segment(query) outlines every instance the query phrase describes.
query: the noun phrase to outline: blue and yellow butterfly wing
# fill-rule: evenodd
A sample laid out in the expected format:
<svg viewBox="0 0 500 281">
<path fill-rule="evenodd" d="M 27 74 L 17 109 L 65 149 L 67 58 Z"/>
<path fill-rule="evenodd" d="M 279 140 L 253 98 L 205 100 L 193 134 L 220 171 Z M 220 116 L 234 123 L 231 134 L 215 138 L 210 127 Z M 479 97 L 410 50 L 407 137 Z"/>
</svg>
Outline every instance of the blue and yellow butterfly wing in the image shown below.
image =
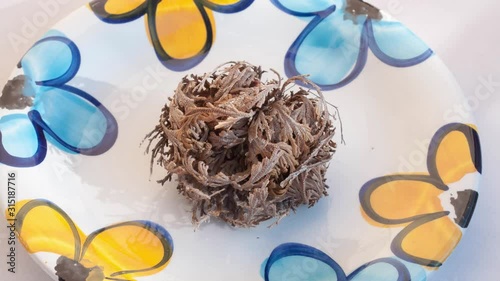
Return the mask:
<svg viewBox="0 0 500 281">
<path fill-rule="evenodd" d="M 469 125 L 460 123 L 450 123 L 439 129 L 433 137 L 429 149 L 427 163 L 428 168 L 431 175 L 439 179 L 445 184 L 450 184 L 458 181 L 468 174 L 476 172 L 482 173 L 482 158 L 480 141 L 478 132 L 475 128 Z"/>
<path fill-rule="evenodd" d="M 285 57 L 285 69 L 287 76 L 308 75 L 311 80 L 326 90 L 335 89 L 346 85 L 358 77 L 366 63 L 367 58 L 368 42 L 365 31 L 366 27 L 362 24 L 357 24 L 350 20 L 346 20 L 342 11 L 338 11 L 339 6 L 334 4 L 339 1 L 319 1 L 314 3 L 298 1 L 273 0 L 274 5 L 289 14 L 301 17 L 312 17 L 310 22 L 291 45 Z"/>
<path fill-rule="evenodd" d="M 116 140 L 118 132 L 117 122 L 109 110 L 91 95 L 79 89 L 66 84 L 74 78 L 80 67 L 81 56 L 78 48 L 74 42 L 57 31 L 50 31 L 48 35 L 36 43 L 21 60 L 20 66 L 24 72 L 28 85 L 23 88 L 34 90 L 23 94 L 28 95 L 35 95 L 31 111 L 24 117 L 17 115 L 8 115 L 1 118 L 0 123 L 1 142 L 0 147 L 0 162 L 12 166 L 23 167 L 36 166 L 44 160 L 47 150 L 47 140 L 67 152 L 79 153 L 87 155 L 99 155 L 109 150 Z"/>
<path fill-rule="evenodd" d="M 408 264 L 395 258 L 382 258 L 364 264 L 347 276 L 339 264 L 325 253 L 320 250 L 307 245 L 296 243 L 286 243 L 275 248 L 265 263 L 263 274 L 265 281 L 291 280 L 318 281 L 425 281 L 426 275 L 424 270 L 419 266 Z"/>
<path fill-rule="evenodd" d="M 339 0 L 329 0 L 307 1 L 285 0 L 270 0 L 274 5 L 282 11 L 291 15 L 302 17 L 309 17 L 314 16 L 323 11 L 330 9 L 338 4 Z"/>
<path fill-rule="evenodd" d="M 346 275 L 340 266 L 331 258 L 323 252 L 315 248 L 303 244 L 295 243 L 286 243 L 275 248 L 267 260 L 264 269 L 264 277 L 265 281 L 291 280 L 326 281 L 346 281 Z"/>
<path fill-rule="evenodd" d="M 16 205 L 16 229 L 19 240 L 29 253 L 47 252 L 56 254 L 67 257 L 74 260 L 78 260 L 81 253 L 81 247 L 85 237 L 83 233 L 67 214 L 59 207 L 50 201 L 39 199 L 34 200 L 27 200 L 19 201 Z"/>
<path fill-rule="evenodd" d="M 88 236 L 82 248 L 82 263 L 87 262 L 94 266 L 99 266 L 104 269 L 104 273 L 108 279 L 117 280 L 132 280 L 136 277 L 150 275 L 154 274 L 164 269 L 168 264 L 173 254 L 174 246 L 172 238 L 166 229 L 159 225 L 149 221 L 129 221 L 99 229 Z"/>
<path fill-rule="evenodd" d="M 353 281 L 422 281 L 412 279 L 410 272 L 406 266 L 400 261 L 396 259 L 390 258 L 382 258 L 370 262 L 361 266 L 348 276 L 346 280 Z"/>
<path fill-rule="evenodd" d="M 30 83 L 35 95 L 42 92 L 49 86 L 56 86 L 63 85 L 75 77 L 78 71 L 81 63 L 81 55 L 79 50 L 75 43 L 66 37 L 62 33 L 55 31 L 50 31 L 40 40 L 33 45 L 23 57 L 20 62 L 19 67 L 23 69 L 24 74 L 27 80 L 26 83 Z"/>
<path fill-rule="evenodd" d="M 175 0 L 170 1 L 163 1 L 159 3 L 149 2 L 146 22 L 148 29 L 148 35 L 159 60 L 169 69 L 175 71 L 184 71 L 190 69 L 200 63 L 208 54 L 215 39 L 215 23 L 212 12 L 204 7 L 199 1 Z"/>
<path fill-rule="evenodd" d="M 105 22 L 110 23 L 116 24 L 129 22 L 137 19 L 145 15 L 148 5 L 149 0 L 94 0 L 88 4 L 90 8 L 98 18 Z"/>
<path fill-rule="evenodd" d="M 369 44 L 372 51 L 380 60 L 389 65 L 397 67 L 408 67 L 416 65 L 426 60 L 433 55 L 433 51 L 419 38 L 416 35 L 400 22 L 383 19 L 381 20 L 367 20 L 367 34 L 369 38 Z"/>
<path fill-rule="evenodd" d="M 198 0 L 202 5 L 211 10 L 215 12 L 224 13 L 236 13 L 246 9 L 247 8 L 255 1 L 253 0 Z"/>
<path fill-rule="evenodd" d="M 45 158 L 47 153 L 47 146 L 43 131 L 40 127 L 35 126 L 30 118 L 25 114 L 13 114 L 0 117 L 0 163 L 14 167 L 30 167 L 35 166 L 42 162 Z"/>
<path fill-rule="evenodd" d="M 71 152 L 94 156 L 102 154 L 109 150 L 114 144 L 117 138 L 118 130 L 118 126 L 116 120 L 108 109 L 97 100 L 89 94 L 72 86 L 64 85 L 58 87 L 54 87 L 41 95 L 36 96 L 34 103 L 33 110 L 28 113 L 30 117 L 36 125 L 43 129 L 49 141 L 63 150 Z"/>
</svg>

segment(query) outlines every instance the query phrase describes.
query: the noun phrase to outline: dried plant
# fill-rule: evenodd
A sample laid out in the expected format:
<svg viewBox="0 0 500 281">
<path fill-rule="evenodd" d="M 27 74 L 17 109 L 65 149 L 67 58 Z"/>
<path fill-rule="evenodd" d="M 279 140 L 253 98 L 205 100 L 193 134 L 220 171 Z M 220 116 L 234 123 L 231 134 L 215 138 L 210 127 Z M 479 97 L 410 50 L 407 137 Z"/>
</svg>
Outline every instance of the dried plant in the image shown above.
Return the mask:
<svg viewBox="0 0 500 281">
<path fill-rule="evenodd" d="M 266 73 L 260 68 L 244 62 L 233 62 L 222 65 L 214 71 L 203 76 L 191 75 L 182 79 L 169 102 L 162 110 L 159 125 L 145 138 L 150 141 L 146 152 L 151 151 L 151 170 L 155 161 L 167 171 L 166 178 L 158 182 L 163 184 L 175 174 L 178 178 L 178 191 L 192 201 L 193 223 L 197 225 L 211 217 L 219 218 L 235 227 L 251 227 L 274 217 L 281 219 L 303 203 L 311 207 L 322 197 L 328 195 L 325 183 L 325 171 L 336 149 L 336 144 L 332 139 L 336 131 L 325 101 L 319 88 L 303 76 L 294 77 L 282 83 L 281 77 L 275 72 L 276 78 L 264 82 L 262 77 Z M 309 85 L 315 92 L 298 87 L 296 92 L 292 92 L 297 83 Z"/>
</svg>

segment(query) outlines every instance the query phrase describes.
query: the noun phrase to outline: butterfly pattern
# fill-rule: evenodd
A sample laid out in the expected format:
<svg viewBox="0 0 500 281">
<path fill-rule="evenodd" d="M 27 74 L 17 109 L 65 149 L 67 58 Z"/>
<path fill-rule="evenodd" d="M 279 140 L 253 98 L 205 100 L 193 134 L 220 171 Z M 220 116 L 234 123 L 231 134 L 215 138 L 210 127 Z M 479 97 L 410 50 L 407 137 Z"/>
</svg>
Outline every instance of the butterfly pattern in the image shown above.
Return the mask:
<svg viewBox="0 0 500 281">
<path fill-rule="evenodd" d="M 173 240 L 167 230 L 155 223 L 141 220 L 124 222 L 105 227 L 86 235 L 62 209 L 50 201 L 41 199 L 19 201 L 16 205 L 16 230 L 19 240 L 30 253 L 47 252 L 59 255 L 55 269 L 55 273 L 60 280 L 71 281 L 133 280 L 137 277 L 142 276 L 152 275 L 161 271 L 167 266 L 173 254 Z"/>
<path fill-rule="evenodd" d="M 461 184 L 461 180 L 468 175 L 480 174 L 482 170 L 481 153 L 479 135 L 474 127 L 460 123 L 451 123 L 440 128 L 433 137 L 429 146 L 427 162 L 428 173 L 419 173 L 399 174 L 380 177 L 369 181 L 360 190 L 359 197 L 365 219 L 372 225 L 383 227 L 404 227 L 392 242 L 391 247 L 394 254 L 401 259 L 424 266 L 432 268 L 440 267 L 458 244 L 462 236 L 462 229 L 467 228 L 473 215 L 479 194 L 472 186 Z M 455 210 L 446 210 L 441 200 L 445 192 L 450 192 L 452 183 L 456 191 L 456 195 L 445 198 Z"/>
<path fill-rule="evenodd" d="M 214 42 L 216 29 L 213 11 L 221 13 L 236 13 L 244 10 L 252 4 L 254 0 L 171 0 L 167 1 L 155 0 L 95 0 L 88 4 L 98 18 L 107 23 L 116 24 L 128 23 L 144 16 L 148 36 L 158 58 L 168 69 L 175 71 L 184 71 L 192 68 L 201 62 L 208 54 Z"/>
<path fill-rule="evenodd" d="M 276 247 L 265 262 L 262 275 L 265 280 L 296 280 L 381 281 L 425 281 L 426 273 L 422 266 L 429 268 L 440 267 L 459 242 L 472 217 L 479 193 L 469 187 L 458 191 L 450 201 L 455 210 L 447 210 L 439 198 L 465 176 L 482 172 L 481 153 L 478 133 L 472 125 L 453 123 L 440 128 L 434 136 L 428 151 L 427 172 L 392 175 L 376 178 L 363 185 L 359 194 L 364 220 L 377 227 L 403 228 L 392 242 L 391 249 L 396 257 L 376 259 L 347 274 L 335 260 L 320 250 L 304 244 L 288 243 Z M 50 31 L 23 56 L 18 66 L 23 73 L 22 93 L 21 102 L 28 107 L 27 111 L 0 117 L 0 162 L 13 167 L 31 167 L 41 164 L 47 155 L 47 141 L 65 152 L 87 155 L 100 155 L 109 150 L 117 140 L 118 128 L 116 120 L 104 105 L 90 94 L 69 84 L 79 71 L 81 60 L 80 50 L 74 42 L 58 31 Z M 285 69 L 288 76 L 310 74 L 312 80 L 328 91 L 348 85 L 360 75 L 367 62 L 369 49 L 380 61 L 394 67 L 409 67 L 424 62 L 434 53 L 407 28 L 372 6 L 360 0 L 323 0 L 314 2 L 283 0 L 269 0 L 287 14 L 311 20 L 291 45 L 285 57 Z M 156 274 L 166 268 L 173 254 L 173 239 L 163 227 L 150 221 L 129 221 L 98 229 L 87 236 L 60 207 L 47 200 L 22 200 L 17 207 L 17 236 L 30 253 L 48 252 L 60 255 L 54 272 L 61 280 L 133 280 L 137 277 Z M 88 4 L 96 16 L 105 23 L 121 24 L 144 18 L 149 39 L 159 60 L 168 68 L 175 71 L 185 71 L 199 64 L 208 54 L 214 42 L 216 30 L 213 12 L 236 13 L 249 7 L 254 0 L 95 0 Z"/>
<path fill-rule="evenodd" d="M 367 62 L 369 49 L 380 60 L 388 65 L 396 67 L 408 67 L 416 65 L 426 60 L 434 53 L 427 45 L 401 23 L 394 20 L 376 8 L 360 0 L 332 0 L 310 1 L 278 0 L 270 0 L 274 5 L 287 14 L 302 18 L 310 19 L 309 23 L 292 44 L 286 54 L 284 65 L 287 76 L 310 75 L 310 79 L 325 90 L 331 90 L 343 87 L 355 80 L 362 72 Z"/>
<path fill-rule="evenodd" d="M 318 249 L 304 244 L 294 243 L 287 243 L 281 245 L 274 249 L 267 260 L 263 263 L 263 276 L 265 281 L 291 280 L 324 281 L 421 281 L 426 281 L 426 274 L 422 267 L 409 264 L 392 257 L 376 259 L 361 266 L 348 275 L 344 271 L 340 265 L 333 259 L 325 253 Z"/>
<path fill-rule="evenodd" d="M 23 75 L 16 77 L 19 85 L 13 88 L 9 85 L 4 88 L 4 95 L 13 94 L 28 100 L 24 105 L 29 106 L 29 111 L 25 113 L 15 113 L 2 116 L 0 120 L 0 163 L 15 167 L 31 167 L 36 166 L 43 162 L 47 154 L 47 141 L 67 152 L 92 156 L 104 154 L 113 146 L 117 138 L 118 130 L 117 122 L 109 110 L 98 100 L 88 93 L 68 84 L 77 74 L 81 63 L 81 55 L 77 45 L 63 34 L 57 31 L 50 31 L 27 52 L 19 63 L 18 68 L 23 71 Z"/>
</svg>

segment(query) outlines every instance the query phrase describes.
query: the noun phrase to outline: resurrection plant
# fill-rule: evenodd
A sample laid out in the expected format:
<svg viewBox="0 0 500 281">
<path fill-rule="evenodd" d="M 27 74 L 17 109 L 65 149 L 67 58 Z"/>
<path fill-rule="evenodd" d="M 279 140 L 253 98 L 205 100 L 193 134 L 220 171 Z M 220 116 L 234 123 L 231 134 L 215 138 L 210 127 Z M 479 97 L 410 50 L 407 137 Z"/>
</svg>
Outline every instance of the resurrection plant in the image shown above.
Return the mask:
<svg viewBox="0 0 500 281">
<path fill-rule="evenodd" d="M 232 62 L 221 66 L 211 73 L 200 76 L 194 75 L 186 76 L 179 84 L 174 94 L 162 111 L 159 124 L 146 138 L 149 142 L 147 152 L 151 151 L 151 170 L 155 161 L 167 171 L 166 177 L 159 182 L 163 184 L 175 174 L 178 178 L 178 191 L 192 201 L 193 223 L 197 225 L 211 217 L 216 217 L 236 227 L 251 227 L 274 217 L 281 219 L 302 204 L 312 207 L 321 197 L 328 195 L 324 176 L 337 145 L 332 139 L 335 133 L 332 117 L 320 89 L 304 76 L 293 77 L 283 83 L 278 73 L 274 79 L 263 81 L 264 72 L 260 68 L 244 62 Z M 313 90 L 299 88 L 296 83 L 310 86 Z"/>
</svg>

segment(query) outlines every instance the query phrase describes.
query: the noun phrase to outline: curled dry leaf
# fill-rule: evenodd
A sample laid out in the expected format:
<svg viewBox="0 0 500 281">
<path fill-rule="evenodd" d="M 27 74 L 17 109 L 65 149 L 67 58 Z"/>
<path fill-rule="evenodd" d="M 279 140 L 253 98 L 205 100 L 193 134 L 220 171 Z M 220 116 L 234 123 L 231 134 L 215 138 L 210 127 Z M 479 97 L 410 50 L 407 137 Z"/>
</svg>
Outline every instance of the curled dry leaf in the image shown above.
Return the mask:
<svg viewBox="0 0 500 281">
<path fill-rule="evenodd" d="M 155 161 L 166 170 L 167 176 L 159 183 L 164 183 L 174 175 L 178 177 L 178 191 L 192 201 L 193 223 L 198 224 L 212 217 L 216 217 L 236 227 L 251 227 L 274 217 L 281 219 L 301 204 L 312 206 L 322 197 L 328 195 L 325 180 L 327 166 L 336 149 L 336 144 L 332 139 L 335 133 L 333 122 L 320 89 L 303 76 L 294 77 L 282 83 L 280 76 L 275 71 L 276 78 L 263 81 L 264 72 L 260 68 L 244 62 L 223 64 L 214 71 L 203 76 L 191 75 L 183 78 L 172 97 L 162 111 L 159 124 L 146 138 L 149 142 L 148 152 L 151 148 L 151 170 Z M 298 87 L 293 91 L 297 83 L 308 84 L 314 91 Z"/>
</svg>

